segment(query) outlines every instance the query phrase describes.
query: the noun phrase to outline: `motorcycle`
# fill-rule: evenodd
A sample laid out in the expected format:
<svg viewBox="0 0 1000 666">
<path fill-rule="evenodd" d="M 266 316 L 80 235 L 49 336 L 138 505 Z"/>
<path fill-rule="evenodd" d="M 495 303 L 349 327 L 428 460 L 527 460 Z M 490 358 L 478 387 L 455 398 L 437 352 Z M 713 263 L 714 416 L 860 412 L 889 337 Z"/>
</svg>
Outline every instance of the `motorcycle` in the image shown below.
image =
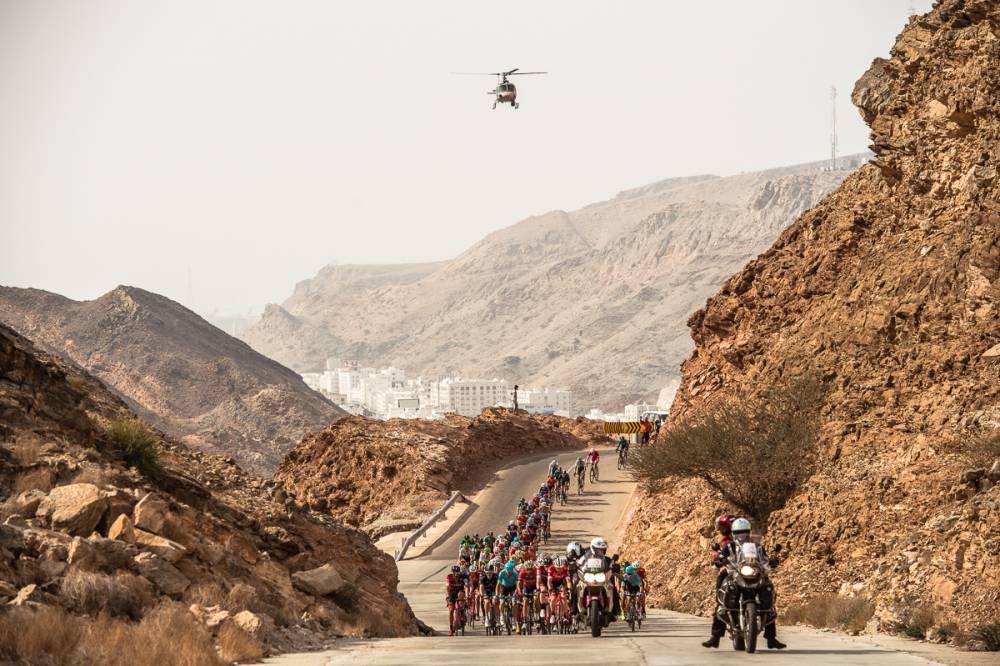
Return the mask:
<svg viewBox="0 0 1000 666">
<path fill-rule="evenodd" d="M 579 585 L 580 613 L 585 616 L 593 637 L 599 637 L 603 628 L 607 626 L 610 622 L 613 607 L 610 574 L 605 569 L 605 562 L 602 557 L 588 558 L 582 568 Z"/>
<path fill-rule="evenodd" d="M 777 558 L 765 559 L 759 545 L 753 542 L 741 543 L 735 559 L 721 558 L 727 569 L 727 578 L 718 591 L 716 614 L 726 625 L 735 650 L 751 653 L 756 651 L 758 635 L 763 631 L 765 626 L 775 621 L 774 603 L 776 596 L 769 578 L 770 569 L 777 566 Z M 760 610 L 762 591 L 771 597 L 770 610 Z M 782 545 L 778 544 L 774 548 L 775 554 L 780 553 Z M 718 543 L 713 548 L 718 550 Z"/>
</svg>

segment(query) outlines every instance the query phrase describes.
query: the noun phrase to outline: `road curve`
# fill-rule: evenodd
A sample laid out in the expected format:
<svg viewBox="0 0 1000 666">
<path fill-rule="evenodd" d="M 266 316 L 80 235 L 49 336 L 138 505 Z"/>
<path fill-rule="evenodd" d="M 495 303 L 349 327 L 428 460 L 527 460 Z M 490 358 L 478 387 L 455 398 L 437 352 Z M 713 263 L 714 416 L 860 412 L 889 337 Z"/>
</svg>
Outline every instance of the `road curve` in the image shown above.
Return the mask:
<svg viewBox="0 0 1000 666">
<path fill-rule="evenodd" d="M 720 650 L 706 650 L 699 645 L 708 633 L 708 619 L 677 613 L 653 610 L 640 631 L 633 633 L 620 623 L 613 624 L 598 640 L 587 635 L 486 637 L 478 626 L 471 636 L 449 638 L 445 636 L 338 642 L 336 648 L 322 652 L 275 657 L 264 663 L 292 666 L 431 664 L 435 666 L 515 662 L 552 666 L 621 665 L 744 664 L 749 659 L 764 659 L 770 664 L 817 664 L 871 666 L 918 666 L 935 663 L 918 657 L 840 635 L 799 629 L 781 629 L 790 648 L 779 653 L 766 651 L 756 656 L 735 652 L 724 643 Z M 439 630 L 447 630 L 447 612 L 444 606 L 443 577 L 455 558 L 463 534 L 502 529 L 510 518 L 520 497 L 530 497 L 536 491 L 551 456 L 534 455 L 499 469 L 485 488 L 472 499 L 472 505 L 428 547 L 416 552 L 417 556 L 399 563 L 400 587 L 419 619 Z M 586 541 L 598 534 L 608 539 L 615 550 L 618 525 L 635 486 L 623 473 L 616 471 L 613 451 L 602 450 L 602 481 L 588 486 L 583 497 L 572 492 L 569 505 L 555 507 L 551 551 L 562 549 L 569 540 Z M 560 454 L 557 459 L 568 466 L 577 454 Z"/>
</svg>

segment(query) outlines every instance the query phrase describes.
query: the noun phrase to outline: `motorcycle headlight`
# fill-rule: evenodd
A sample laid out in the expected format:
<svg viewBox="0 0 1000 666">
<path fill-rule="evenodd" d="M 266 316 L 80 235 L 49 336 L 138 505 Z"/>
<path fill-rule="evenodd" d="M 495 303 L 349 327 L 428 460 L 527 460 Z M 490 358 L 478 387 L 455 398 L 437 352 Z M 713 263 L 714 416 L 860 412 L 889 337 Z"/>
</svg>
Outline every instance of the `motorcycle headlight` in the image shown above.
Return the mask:
<svg viewBox="0 0 1000 666">
<path fill-rule="evenodd" d="M 604 573 L 584 573 L 584 581 L 588 584 L 601 584 L 606 581 L 606 577 Z"/>
<path fill-rule="evenodd" d="M 757 576 L 757 569 L 750 565 L 745 564 L 740 567 L 739 572 L 742 576 Z"/>
</svg>

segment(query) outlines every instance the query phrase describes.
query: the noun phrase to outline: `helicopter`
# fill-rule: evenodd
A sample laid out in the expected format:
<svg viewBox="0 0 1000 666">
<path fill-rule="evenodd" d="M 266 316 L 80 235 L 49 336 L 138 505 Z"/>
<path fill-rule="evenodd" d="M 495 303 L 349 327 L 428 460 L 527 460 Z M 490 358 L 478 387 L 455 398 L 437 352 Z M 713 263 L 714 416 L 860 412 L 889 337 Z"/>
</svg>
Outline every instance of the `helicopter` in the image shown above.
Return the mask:
<svg viewBox="0 0 1000 666">
<path fill-rule="evenodd" d="M 503 72 L 484 73 L 478 72 L 453 72 L 453 74 L 472 75 L 485 75 L 498 77 L 498 82 L 495 88 L 487 93 L 496 97 L 491 108 L 495 109 L 498 103 L 509 103 L 515 109 L 519 108 L 519 104 L 516 100 L 517 94 L 515 85 L 508 80 L 509 76 L 547 74 L 547 72 L 521 72 L 518 67 L 511 70 Z"/>
</svg>

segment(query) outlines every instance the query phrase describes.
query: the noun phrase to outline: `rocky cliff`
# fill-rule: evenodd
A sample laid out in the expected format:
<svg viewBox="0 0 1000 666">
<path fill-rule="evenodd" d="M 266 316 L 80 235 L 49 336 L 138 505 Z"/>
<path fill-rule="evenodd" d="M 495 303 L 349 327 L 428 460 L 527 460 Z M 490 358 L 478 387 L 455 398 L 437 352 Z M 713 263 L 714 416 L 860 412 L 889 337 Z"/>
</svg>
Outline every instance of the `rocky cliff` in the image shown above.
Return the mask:
<svg viewBox="0 0 1000 666">
<path fill-rule="evenodd" d="M 160 428 L 194 447 L 235 458 L 244 468 L 265 474 L 272 473 L 283 456 L 305 433 L 322 427 L 344 413 L 303 383 L 300 376 L 211 325 L 186 308 L 162 296 L 132 287 L 120 287 L 93 301 L 78 302 L 46 291 L 0 287 L 0 319 L 52 352 L 61 355 L 99 377 L 128 402 L 131 407 Z"/>
<path fill-rule="evenodd" d="M 573 212 L 556 211 L 528 219 L 490 235 L 450 263 L 411 267 L 329 267 L 299 285 L 282 307 L 272 306 L 244 338 L 258 350 L 302 371 L 320 368 L 327 354 L 360 359 L 373 365 L 395 365 L 423 375 L 505 376 L 512 381 L 573 387 L 581 412 L 593 406 L 616 407 L 639 398 L 655 401 L 659 388 L 677 380 L 677 367 L 692 347 L 684 331 L 684 321 L 733 272 L 770 245 L 782 228 L 833 188 L 860 162 L 860 157 L 843 160 L 844 171 L 829 172 L 816 163 L 722 178 L 710 176 L 672 179 L 621 193 L 616 197 Z"/>
<path fill-rule="evenodd" d="M 549 416 L 530 416 L 501 408 L 490 408 L 474 419 L 453 415 L 443 420 L 376 420 L 350 416 L 305 437 L 299 446 L 289 453 L 274 477 L 292 497 L 318 511 L 327 512 L 343 522 L 381 532 L 385 526 L 419 524 L 455 490 L 469 492 L 477 488 L 481 474 L 505 459 L 556 449 L 578 449 L 608 442 L 600 422 Z"/>
<path fill-rule="evenodd" d="M 378 551 L 364 534 L 302 509 L 278 492 L 274 483 L 251 477 L 223 458 L 195 451 L 136 421 L 134 413 L 95 377 L 41 351 L 11 329 L 0 324 L 0 529 L 0 603 L 10 603 L 0 618 L 0 659 L 21 663 L 160 663 L 188 659 L 185 663 L 215 663 L 212 650 L 197 657 L 154 657 L 166 643 L 180 655 L 193 643 L 215 641 L 228 660 L 258 657 L 261 652 L 309 647 L 337 635 L 410 635 L 418 630 L 411 612 L 396 591 L 397 573 L 393 561 Z M 148 646 L 127 645 L 129 635 L 168 613 L 186 633 L 153 636 Z M 37 632 L 58 631 L 56 643 L 37 640 Z M 59 609 L 55 627 L 41 622 Z M 126 655 L 139 652 L 134 659 L 110 654 L 117 649 Z"/>
<path fill-rule="evenodd" d="M 1000 464 L 990 471 L 989 434 L 1000 426 L 1000 367 L 987 351 L 1000 341 L 1000 70 L 1000 4 L 984 0 L 941 0 L 927 16 L 911 18 L 887 59 L 877 59 L 856 85 L 852 98 L 871 127 L 873 160 L 783 232 L 768 251 L 735 274 L 688 322 L 697 349 L 685 363 L 670 422 L 694 418 L 717 397 L 752 392 L 777 380 L 809 372 L 824 378 L 827 388 L 817 472 L 767 525 L 767 540 L 786 544 L 789 556 L 777 578 L 786 605 L 820 592 L 859 595 L 874 600 L 876 624 L 885 629 L 919 607 L 941 624 L 953 621 L 963 628 L 994 621 L 1000 611 L 1000 584 L 993 574 L 1000 566 Z M 651 561 L 657 598 L 690 610 L 710 608 L 711 576 L 706 565 L 713 517 L 727 507 L 699 481 L 685 481 L 644 494 L 629 531 L 629 549 Z M 968 469 L 977 456 L 985 468 Z"/>
</svg>

